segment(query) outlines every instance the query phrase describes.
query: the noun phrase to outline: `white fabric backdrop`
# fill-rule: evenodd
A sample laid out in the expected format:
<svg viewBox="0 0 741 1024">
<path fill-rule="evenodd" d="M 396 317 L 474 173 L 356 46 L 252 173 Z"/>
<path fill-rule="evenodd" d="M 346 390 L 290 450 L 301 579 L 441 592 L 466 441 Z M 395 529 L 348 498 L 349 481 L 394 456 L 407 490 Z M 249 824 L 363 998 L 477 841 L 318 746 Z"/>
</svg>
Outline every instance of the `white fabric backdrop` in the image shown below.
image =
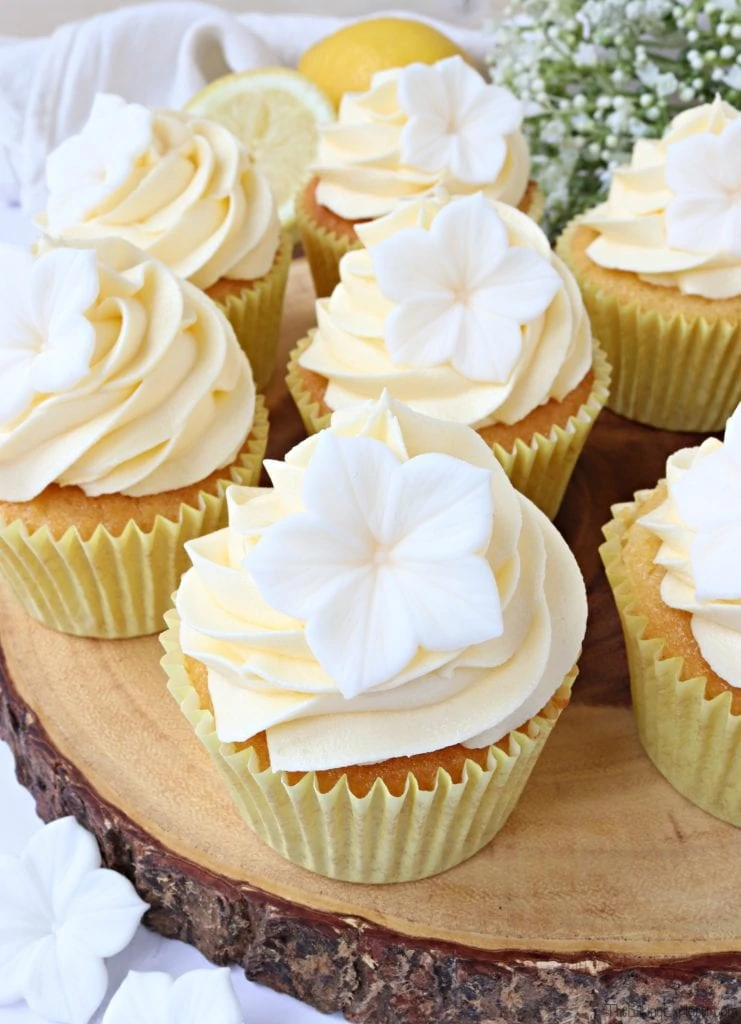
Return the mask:
<svg viewBox="0 0 741 1024">
<path fill-rule="evenodd" d="M 125 7 L 89 20 L 63 25 L 48 38 L 27 40 L 0 38 L 0 199 L 20 201 L 27 212 L 37 212 L 44 204 L 43 165 L 48 151 L 83 125 L 96 91 L 116 92 L 128 100 L 153 105 L 180 107 L 207 82 L 227 72 L 269 65 L 294 65 L 304 49 L 345 22 L 326 16 L 249 14 L 238 17 L 211 4 L 182 0 L 169 3 L 148 3 L 138 7 Z M 437 23 L 475 57 L 482 60 L 489 44 L 483 32 Z"/>
</svg>

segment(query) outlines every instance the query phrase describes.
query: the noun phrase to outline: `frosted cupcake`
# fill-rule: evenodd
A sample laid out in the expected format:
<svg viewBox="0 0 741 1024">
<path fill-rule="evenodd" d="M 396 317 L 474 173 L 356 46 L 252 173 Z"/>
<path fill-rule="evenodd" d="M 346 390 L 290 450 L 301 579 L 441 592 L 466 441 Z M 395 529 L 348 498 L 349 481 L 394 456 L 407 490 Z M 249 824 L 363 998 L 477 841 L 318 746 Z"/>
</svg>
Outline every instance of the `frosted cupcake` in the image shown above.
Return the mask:
<svg viewBox="0 0 741 1024">
<path fill-rule="evenodd" d="M 339 262 L 343 254 L 359 245 L 356 225 L 396 211 L 406 201 L 423 197 L 442 185 L 455 195 L 483 190 L 490 199 L 517 206 L 538 221 L 543 211 L 542 197 L 530 177 L 529 149 L 520 128 L 523 116 L 522 104 L 506 89 L 490 84 L 458 55 L 430 65 L 417 64 L 375 74 L 369 92 L 343 96 L 337 122 L 320 127 L 320 143 L 314 175 L 297 201 L 297 221 L 318 297 L 328 296 L 339 281 Z"/>
<path fill-rule="evenodd" d="M 577 276 L 593 326 L 613 366 L 613 383 L 608 405 L 618 413 L 646 424 L 673 430 L 719 431 L 741 399 L 741 226 L 736 198 L 741 192 L 741 122 L 739 112 L 718 98 L 714 103 L 687 111 L 676 117 L 662 139 L 637 141 L 630 165 L 615 170 L 608 200 L 568 226 L 556 248 Z"/>
<path fill-rule="evenodd" d="M 680 450 L 668 459 L 665 478 L 654 490 L 637 493 L 633 502 L 613 507 L 613 519 L 605 528 L 606 543 L 601 550 L 621 618 L 628 649 L 634 710 L 644 748 L 663 775 L 688 799 L 720 818 L 741 827 L 741 783 L 737 766 L 741 739 L 741 406 L 727 423 L 724 444 L 713 437 L 699 447 Z"/>
<path fill-rule="evenodd" d="M 185 541 L 223 526 L 226 520 L 225 488 L 229 483 L 256 484 L 267 439 L 267 418 L 262 399 L 257 400 L 249 364 L 222 312 L 205 294 L 124 241 L 108 239 L 88 249 L 59 247 L 34 260 L 27 252 L 4 248 L 0 257 L 0 572 L 22 605 L 40 622 L 64 632 L 96 637 L 136 636 L 157 631 L 186 564 Z"/>
<path fill-rule="evenodd" d="M 517 487 L 551 517 L 556 513 L 577 458 L 607 396 L 609 369 L 592 336 L 584 306 L 572 275 L 552 252 L 544 233 L 529 217 L 512 207 L 489 201 L 481 194 L 453 199 L 440 194 L 407 203 L 394 214 L 357 228 L 365 248 L 345 254 L 341 263 L 342 280 L 330 298 L 317 302 L 318 328 L 293 352 L 287 382 L 309 431 L 327 425 L 331 413 L 379 396 L 384 389 L 420 413 L 473 427 L 492 449 Z"/>
<path fill-rule="evenodd" d="M 402 881 L 441 872 L 478 851 L 505 824 L 570 693 L 586 622 L 586 592 L 576 562 L 557 531 L 533 505 L 514 490 L 486 444 L 466 426 L 424 418 L 384 395 L 378 402 L 335 415 L 331 428 L 295 447 L 282 463 L 267 463 L 274 488 L 230 488 L 228 528 L 188 545 L 194 567 L 184 575 L 164 639 L 171 693 L 218 765 L 247 824 L 282 856 L 320 874 L 361 882 Z"/>
<path fill-rule="evenodd" d="M 233 134 L 223 126 L 185 112 L 148 109 L 115 96 L 99 94 L 83 131 L 62 143 L 48 158 L 46 178 L 49 196 L 46 214 L 37 221 L 48 237 L 69 243 L 117 236 L 137 246 L 210 295 L 223 308 L 251 362 L 258 389 L 267 384 L 275 364 L 283 299 L 291 253 L 291 242 L 281 236 L 275 201 L 267 179 L 254 169 L 248 152 Z"/>
</svg>

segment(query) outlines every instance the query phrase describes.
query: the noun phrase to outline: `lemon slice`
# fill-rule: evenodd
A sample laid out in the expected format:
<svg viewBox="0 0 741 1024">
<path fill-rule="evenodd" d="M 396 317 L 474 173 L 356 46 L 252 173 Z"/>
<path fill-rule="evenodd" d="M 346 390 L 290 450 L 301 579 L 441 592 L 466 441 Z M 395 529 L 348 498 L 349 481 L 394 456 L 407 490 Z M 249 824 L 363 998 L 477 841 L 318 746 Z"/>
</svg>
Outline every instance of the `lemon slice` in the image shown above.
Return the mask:
<svg viewBox="0 0 741 1024">
<path fill-rule="evenodd" d="M 256 167 L 266 175 L 273 188 L 282 225 L 290 229 L 295 223 L 294 201 L 298 191 L 306 180 L 308 167 L 315 156 L 318 143 L 318 125 L 335 119 L 334 108 L 321 89 L 298 72 L 284 68 L 265 68 L 225 76 L 212 82 L 189 101 L 186 107 L 188 111 L 221 123 L 232 131 L 249 149 Z"/>
</svg>

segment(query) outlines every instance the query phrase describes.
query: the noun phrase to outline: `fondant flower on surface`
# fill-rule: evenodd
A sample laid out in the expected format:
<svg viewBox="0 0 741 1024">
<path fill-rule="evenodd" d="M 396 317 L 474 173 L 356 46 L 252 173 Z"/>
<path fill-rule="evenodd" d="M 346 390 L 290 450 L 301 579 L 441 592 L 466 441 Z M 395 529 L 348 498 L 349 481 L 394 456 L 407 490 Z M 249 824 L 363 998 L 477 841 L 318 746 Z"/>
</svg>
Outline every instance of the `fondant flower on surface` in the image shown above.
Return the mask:
<svg viewBox="0 0 741 1024">
<path fill-rule="evenodd" d="M 665 171 L 666 184 L 675 194 L 666 209 L 667 239 L 671 246 L 693 252 L 724 252 L 741 258 L 741 119 L 732 123 L 719 134 L 703 133 L 682 140 L 668 147 Z"/>
<path fill-rule="evenodd" d="M 385 322 L 385 342 L 392 361 L 397 365 L 434 366 L 449 363 L 468 379 L 499 383 L 506 383 L 523 350 L 522 326 L 543 315 L 563 283 L 546 258 L 529 248 L 509 245 L 506 227 L 492 205 L 479 193 L 450 203 L 435 218 L 429 230 L 418 227 L 401 230 L 371 248 L 374 269 L 381 293 L 396 305 Z"/>
<path fill-rule="evenodd" d="M 243 1024 L 243 1018 L 233 987 L 228 968 L 194 970 L 174 980 L 168 974 L 160 972 L 130 972 L 112 999 L 103 1018 L 103 1024 Z"/>
<path fill-rule="evenodd" d="M 483 185 L 494 181 L 503 167 L 507 152 L 505 137 L 519 128 L 523 118 L 523 106 L 508 89 L 490 84 L 459 55 L 439 61 L 435 65 L 413 64 L 402 70 L 398 84 L 398 102 L 408 119 L 401 136 L 401 158 L 405 164 L 431 173 L 446 172 L 461 182 L 472 185 Z"/>
<path fill-rule="evenodd" d="M 448 455 L 424 454 L 402 463 L 387 445 L 369 438 L 344 438 L 323 432 L 307 470 L 303 490 L 304 510 L 269 526 L 245 562 L 264 598 L 277 610 L 306 622 L 306 640 L 315 657 L 347 699 L 390 680 L 411 662 L 420 647 L 435 651 L 461 650 L 502 634 L 501 605 L 494 575 L 484 555 L 490 540 L 493 516 L 490 473 Z"/>
<path fill-rule="evenodd" d="M 59 249 L 43 255 L 35 261 L 29 253 L 6 245 L 0 249 L 0 415 L 0 424 L 9 422 L 31 403 L 35 394 L 63 392 L 75 386 L 88 372 L 95 345 L 95 328 L 84 316 L 99 293 L 99 279 L 95 252 L 91 250 Z"/>
<path fill-rule="evenodd" d="M 46 182 L 49 195 L 47 210 L 50 230 L 55 235 L 83 219 L 125 183 L 133 166 L 153 143 L 153 116 L 150 110 L 138 104 L 129 104 L 119 96 L 99 93 L 95 99 L 88 120 L 80 133 L 68 138 L 49 154 L 46 165 Z"/>
<path fill-rule="evenodd" d="M 726 423 L 723 446 L 705 457 L 697 460 L 671 490 L 682 521 L 696 533 L 690 548 L 690 558 L 697 599 L 701 601 L 741 601 L 741 406 Z"/>
<path fill-rule="evenodd" d="M 104 960 L 128 946 L 147 907 L 128 880 L 114 871 L 101 868 L 101 856 L 95 838 L 69 816 L 45 826 L 34 835 L 19 858 L 0 855 L 0 1006 L 24 999 L 35 1013 L 61 1024 L 87 1024 L 106 993 L 107 972 Z"/>
</svg>

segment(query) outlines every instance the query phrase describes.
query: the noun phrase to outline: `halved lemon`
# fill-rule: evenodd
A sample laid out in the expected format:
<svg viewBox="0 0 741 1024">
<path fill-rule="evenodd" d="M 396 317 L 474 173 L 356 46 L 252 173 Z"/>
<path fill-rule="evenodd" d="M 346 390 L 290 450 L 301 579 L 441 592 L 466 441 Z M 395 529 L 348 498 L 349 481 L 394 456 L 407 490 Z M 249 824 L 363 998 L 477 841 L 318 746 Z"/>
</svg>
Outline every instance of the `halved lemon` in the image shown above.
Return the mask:
<svg viewBox="0 0 741 1024">
<path fill-rule="evenodd" d="M 306 180 L 309 165 L 316 155 L 319 125 L 334 120 L 336 115 L 332 104 L 320 88 L 296 71 L 279 67 L 234 73 L 215 80 L 193 97 L 185 107 L 188 111 L 221 123 L 232 131 L 248 148 L 258 169 L 264 173 L 273 187 L 282 226 L 291 228 L 295 222 L 294 201 L 297 193 Z"/>
</svg>

